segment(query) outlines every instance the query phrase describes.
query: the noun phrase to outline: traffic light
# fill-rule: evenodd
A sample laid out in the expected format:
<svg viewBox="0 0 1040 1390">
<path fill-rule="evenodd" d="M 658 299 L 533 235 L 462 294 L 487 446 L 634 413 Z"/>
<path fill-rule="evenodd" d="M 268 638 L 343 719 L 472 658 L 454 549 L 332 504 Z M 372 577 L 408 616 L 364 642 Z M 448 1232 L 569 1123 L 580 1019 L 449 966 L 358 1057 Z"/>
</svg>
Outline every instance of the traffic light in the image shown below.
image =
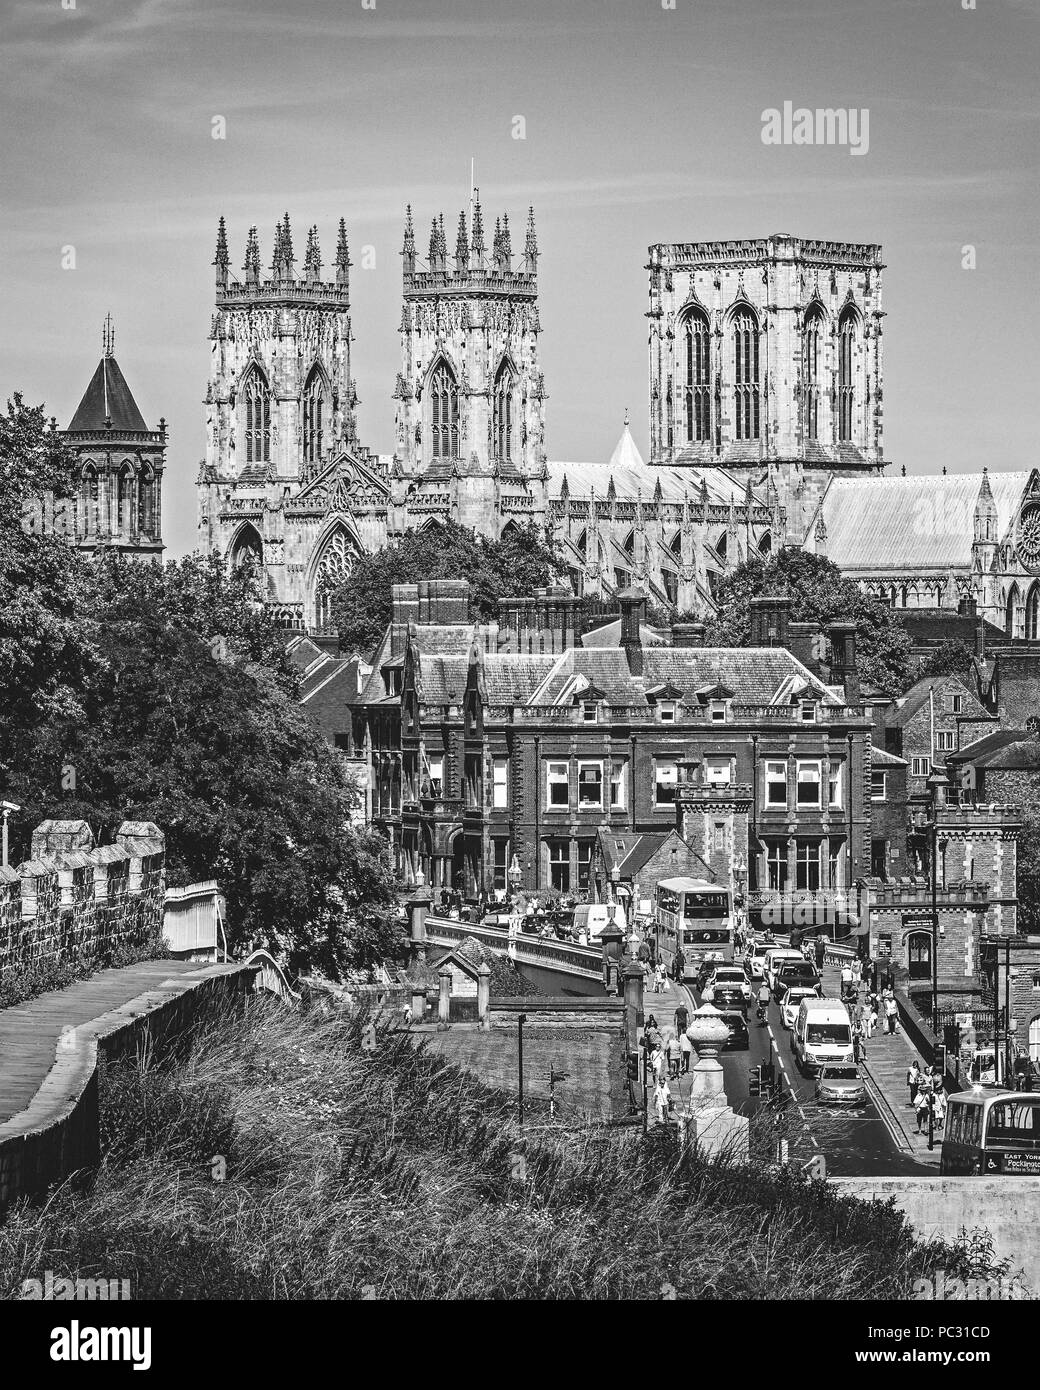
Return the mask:
<svg viewBox="0 0 1040 1390">
<path fill-rule="evenodd" d="M 768 1063 L 763 1063 L 760 1069 L 763 1085 L 770 1088 L 776 1084 L 776 1065 L 771 1059 Z"/>
<path fill-rule="evenodd" d="M 961 1031 L 960 1026 L 956 1023 L 944 1025 L 944 1045 L 948 1054 L 957 1054 L 960 1048 L 960 1039 Z"/>
<path fill-rule="evenodd" d="M 761 1096 L 766 1089 L 763 1084 L 762 1074 L 764 1069 L 759 1065 L 749 1071 L 749 1095 L 754 1097 Z"/>
<path fill-rule="evenodd" d="M 945 1075 L 947 1059 L 947 1048 L 945 1044 L 937 1044 L 934 1049 L 933 1062 L 933 1066 L 940 1071 L 940 1075 Z"/>
<path fill-rule="evenodd" d="M 628 1080 L 635 1082 L 639 1080 L 639 1056 L 638 1052 L 629 1052 L 627 1062 L 627 1074 Z"/>
</svg>

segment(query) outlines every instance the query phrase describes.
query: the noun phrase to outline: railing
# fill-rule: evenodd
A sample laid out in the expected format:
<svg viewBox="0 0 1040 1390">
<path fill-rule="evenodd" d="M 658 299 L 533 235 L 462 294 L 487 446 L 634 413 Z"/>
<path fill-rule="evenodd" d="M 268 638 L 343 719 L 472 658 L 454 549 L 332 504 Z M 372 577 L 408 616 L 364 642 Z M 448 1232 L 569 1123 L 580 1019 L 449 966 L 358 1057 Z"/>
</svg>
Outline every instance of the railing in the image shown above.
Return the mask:
<svg viewBox="0 0 1040 1390">
<path fill-rule="evenodd" d="M 776 723 L 810 729 L 816 725 L 840 724 L 865 718 L 862 706 L 817 706 L 816 719 L 812 721 L 802 720 L 799 706 L 731 704 L 726 721 L 712 719 L 709 706 L 684 705 L 679 708 L 674 722 L 665 723 L 658 719 L 652 705 L 601 705 L 597 721 L 586 721 L 580 705 L 558 704 L 533 706 L 493 705 L 487 708 L 485 721 L 521 724 L 541 724 L 550 723 L 595 726 L 615 723 L 656 725 L 666 731 L 681 731 L 684 726 L 710 724 L 721 729 L 729 725 L 747 723 L 756 725 Z"/>
<path fill-rule="evenodd" d="M 589 978 L 603 978 L 602 953 L 596 948 L 532 937 L 520 932 L 513 934 L 505 930 L 428 916 L 426 923 L 427 938 L 446 944 L 454 944 L 471 937 L 497 953 L 507 955 L 514 961 L 553 966 L 565 972 Z"/>
</svg>

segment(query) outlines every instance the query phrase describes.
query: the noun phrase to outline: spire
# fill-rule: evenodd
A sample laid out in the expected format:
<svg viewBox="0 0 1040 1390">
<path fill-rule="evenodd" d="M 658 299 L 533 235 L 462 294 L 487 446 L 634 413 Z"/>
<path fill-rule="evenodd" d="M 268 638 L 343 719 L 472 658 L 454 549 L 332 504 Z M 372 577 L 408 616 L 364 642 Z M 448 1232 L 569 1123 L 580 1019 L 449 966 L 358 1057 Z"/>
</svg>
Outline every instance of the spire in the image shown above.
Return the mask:
<svg viewBox="0 0 1040 1390">
<path fill-rule="evenodd" d="M 225 219 L 222 215 L 219 219 L 215 258 L 213 263 L 216 268 L 216 284 L 220 287 L 226 287 L 228 278 L 229 257 L 226 233 Z"/>
<path fill-rule="evenodd" d="M 499 266 L 501 256 L 502 236 L 500 219 L 496 218 L 492 247 L 492 256 L 497 270 Z"/>
<path fill-rule="evenodd" d="M 512 255 L 511 246 L 511 235 L 509 225 L 508 213 L 504 213 L 503 218 L 501 240 L 501 253 L 506 262 L 506 269 L 510 268 Z"/>
<path fill-rule="evenodd" d="M 286 212 L 281 223 L 276 225 L 275 238 L 275 246 L 272 264 L 272 268 L 275 279 L 293 279 L 294 257 L 289 216 Z"/>
<path fill-rule="evenodd" d="M 104 320 L 103 329 L 103 357 L 108 358 L 113 358 L 114 340 L 114 329 L 112 321 L 112 317 L 109 312 Z"/>
<path fill-rule="evenodd" d="M 308 282 L 320 282 L 322 265 L 317 225 L 313 225 L 308 232 L 308 236 L 305 260 L 305 277 Z"/>
<path fill-rule="evenodd" d="M 438 253 L 441 260 L 441 265 L 442 269 L 446 268 L 447 248 L 443 213 L 439 214 L 438 229 Z"/>
<path fill-rule="evenodd" d="M 481 206 L 479 196 L 479 189 L 474 189 L 474 207 L 472 223 L 470 248 L 471 256 L 471 269 L 482 269 L 485 246 Z"/>
<path fill-rule="evenodd" d="M 537 268 L 538 251 L 533 206 L 529 207 L 526 234 L 524 260 L 524 269 L 526 273 L 532 276 L 536 274 Z"/>
<path fill-rule="evenodd" d="M 980 487 L 974 511 L 974 542 L 992 542 L 998 540 L 998 513 L 988 477 L 988 471 L 984 467 Z"/>
<path fill-rule="evenodd" d="M 414 274 L 415 266 L 415 240 L 412 210 L 410 204 L 406 206 L 406 219 L 402 249 L 403 265 L 403 272 L 406 277 Z"/>
<path fill-rule="evenodd" d="M 465 211 L 459 213 L 459 220 L 455 253 L 456 270 L 459 275 L 465 274 L 468 262 L 468 239 Z"/>
<path fill-rule="evenodd" d="M 436 215 L 432 220 L 429 247 L 429 264 L 431 269 L 435 269 L 438 249 L 438 225 Z"/>
<path fill-rule="evenodd" d="M 349 284 L 349 270 L 351 263 L 349 257 L 349 252 L 345 219 L 341 217 L 339 223 L 337 245 L 335 261 L 336 269 L 336 284 L 345 286 Z"/>
<path fill-rule="evenodd" d="M 259 280 L 260 263 L 257 228 L 253 225 L 248 232 L 244 270 L 247 283 L 257 284 Z"/>
<path fill-rule="evenodd" d="M 292 266 L 295 260 L 293 249 L 289 215 L 286 211 L 283 221 L 283 258 L 287 263 L 290 277 L 292 273 Z"/>
<path fill-rule="evenodd" d="M 274 239 L 271 270 L 275 278 L 279 278 L 280 274 L 280 268 L 282 261 L 282 226 L 280 222 L 276 222 L 274 233 Z"/>
</svg>

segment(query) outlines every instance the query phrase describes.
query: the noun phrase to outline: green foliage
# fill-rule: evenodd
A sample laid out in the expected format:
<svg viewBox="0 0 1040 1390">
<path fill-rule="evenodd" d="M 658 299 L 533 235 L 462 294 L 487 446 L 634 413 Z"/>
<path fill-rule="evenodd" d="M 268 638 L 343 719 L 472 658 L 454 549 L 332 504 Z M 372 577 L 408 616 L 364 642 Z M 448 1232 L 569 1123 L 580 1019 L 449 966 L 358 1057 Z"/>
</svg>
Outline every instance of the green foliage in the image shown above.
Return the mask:
<svg viewBox="0 0 1040 1390">
<path fill-rule="evenodd" d="M 536 526 L 510 531 L 500 540 L 492 540 L 450 521 L 407 532 L 385 548 L 357 560 L 348 579 L 336 591 L 331 605 L 342 650 L 371 655 L 392 619 L 391 586 L 396 583 L 417 583 L 422 579 L 467 579 L 470 584 L 472 612 L 481 622 L 496 619 L 502 597 L 531 594 L 536 587 L 550 585 L 558 580 L 564 569 Z"/>
<path fill-rule="evenodd" d="M 798 550 L 785 549 L 763 561 L 757 557 L 743 563 L 721 580 L 716 595 L 718 611 L 707 627 L 706 644 L 743 647 L 750 644 L 750 599 L 775 594 L 792 598 L 792 621 L 814 622 L 850 621 L 857 625 L 858 672 L 863 681 L 887 691 L 903 691 L 911 676 L 911 646 L 909 637 L 886 603 L 865 593 L 828 559 Z"/>
</svg>

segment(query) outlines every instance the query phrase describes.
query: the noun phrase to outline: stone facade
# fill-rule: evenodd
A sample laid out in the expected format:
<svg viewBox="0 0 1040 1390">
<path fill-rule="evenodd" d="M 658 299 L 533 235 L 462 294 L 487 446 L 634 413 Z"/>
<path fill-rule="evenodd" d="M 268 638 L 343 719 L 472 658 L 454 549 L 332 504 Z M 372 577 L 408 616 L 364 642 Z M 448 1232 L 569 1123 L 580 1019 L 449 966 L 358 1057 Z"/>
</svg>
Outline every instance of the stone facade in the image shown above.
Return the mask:
<svg viewBox="0 0 1040 1390">
<path fill-rule="evenodd" d="M 85 821 L 43 821 L 33 834 L 31 858 L 16 868 L 0 869 L 0 978 L 6 973 L 84 956 L 104 956 L 120 944 L 138 944 L 160 934 L 162 927 L 165 884 L 165 839 L 153 823 L 123 822 L 112 845 L 94 847 L 92 834 Z"/>
</svg>

